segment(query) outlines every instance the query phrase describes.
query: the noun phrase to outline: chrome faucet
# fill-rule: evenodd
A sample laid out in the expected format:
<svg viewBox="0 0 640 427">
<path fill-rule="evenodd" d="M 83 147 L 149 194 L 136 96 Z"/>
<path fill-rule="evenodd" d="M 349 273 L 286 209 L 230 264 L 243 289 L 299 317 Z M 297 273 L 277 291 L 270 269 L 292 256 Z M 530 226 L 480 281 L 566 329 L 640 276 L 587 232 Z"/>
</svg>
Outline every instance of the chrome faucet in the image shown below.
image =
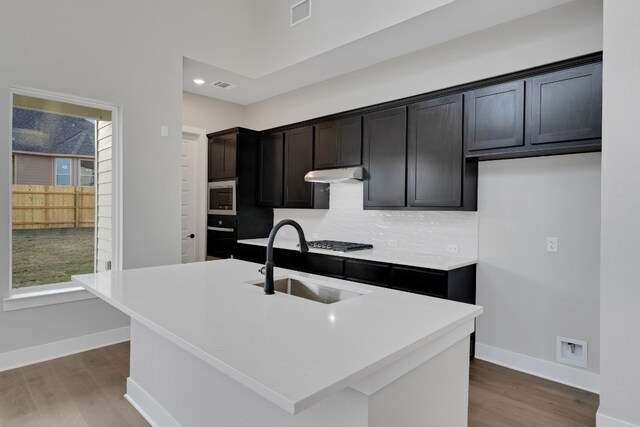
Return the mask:
<svg viewBox="0 0 640 427">
<path fill-rule="evenodd" d="M 276 235 L 280 228 L 286 225 L 290 225 L 294 227 L 298 233 L 300 244 L 300 252 L 305 253 L 309 251 L 302 227 L 295 221 L 290 219 L 284 219 L 274 226 L 270 233 L 267 246 L 265 266 L 259 271 L 265 275 L 264 288 L 264 294 L 269 295 L 274 294 L 274 287 L 273 270 L 274 266 L 273 257 L 273 246 Z"/>
</svg>

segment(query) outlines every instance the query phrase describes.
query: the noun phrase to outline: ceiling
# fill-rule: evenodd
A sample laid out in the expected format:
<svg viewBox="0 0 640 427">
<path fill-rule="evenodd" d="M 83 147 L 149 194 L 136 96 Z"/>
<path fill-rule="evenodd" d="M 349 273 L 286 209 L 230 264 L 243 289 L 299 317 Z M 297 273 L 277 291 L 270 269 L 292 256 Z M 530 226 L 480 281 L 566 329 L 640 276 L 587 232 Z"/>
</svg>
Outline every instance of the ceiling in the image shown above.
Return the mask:
<svg viewBox="0 0 640 427">
<path fill-rule="evenodd" d="M 247 105 L 432 46 L 566 3 L 571 0 L 445 0 L 407 0 L 404 8 L 392 8 L 385 0 L 374 3 L 363 0 L 312 0 L 311 18 L 293 27 L 289 27 L 289 8 L 297 0 L 261 0 L 250 21 L 250 45 L 238 46 L 237 55 L 249 55 L 243 66 L 233 70 L 185 57 L 183 65 L 183 90 L 243 105 Z M 224 89 L 210 85 L 217 81 L 231 82 L 234 88 Z M 206 82 L 198 86 L 192 81 L 197 77 Z M 396 10 L 385 14 L 385 6 L 388 11 Z"/>
</svg>

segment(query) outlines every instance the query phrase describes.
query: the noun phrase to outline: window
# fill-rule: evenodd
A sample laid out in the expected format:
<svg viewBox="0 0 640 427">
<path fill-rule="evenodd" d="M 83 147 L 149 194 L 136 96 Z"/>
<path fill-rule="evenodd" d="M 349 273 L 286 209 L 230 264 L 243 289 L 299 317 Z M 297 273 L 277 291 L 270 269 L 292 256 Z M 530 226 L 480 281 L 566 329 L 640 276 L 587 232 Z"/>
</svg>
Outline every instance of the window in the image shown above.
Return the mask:
<svg viewBox="0 0 640 427">
<path fill-rule="evenodd" d="M 56 173 L 55 180 L 55 186 L 70 186 L 72 182 L 71 176 L 72 168 L 71 163 L 71 159 L 61 158 L 57 158 L 55 161 L 55 169 Z"/>
<path fill-rule="evenodd" d="M 45 286 L 40 289 L 44 289 L 68 286 L 72 275 L 91 273 L 108 269 L 113 259 L 119 265 L 119 247 L 113 241 L 119 230 L 118 224 L 113 220 L 115 211 L 113 189 L 115 161 L 113 154 L 111 111 L 55 99 L 38 98 L 15 91 L 13 95 L 12 146 L 13 189 L 10 207 L 11 219 L 11 284 L 12 292 L 20 293 L 34 286 Z"/>
<path fill-rule="evenodd" d="M 92 160 L 80 160 L 80 178 L 79 180 L 80 186 L 95 186 L 95 174 L 94 170 L 95 166 L 95 162 Z"/>
</svg>

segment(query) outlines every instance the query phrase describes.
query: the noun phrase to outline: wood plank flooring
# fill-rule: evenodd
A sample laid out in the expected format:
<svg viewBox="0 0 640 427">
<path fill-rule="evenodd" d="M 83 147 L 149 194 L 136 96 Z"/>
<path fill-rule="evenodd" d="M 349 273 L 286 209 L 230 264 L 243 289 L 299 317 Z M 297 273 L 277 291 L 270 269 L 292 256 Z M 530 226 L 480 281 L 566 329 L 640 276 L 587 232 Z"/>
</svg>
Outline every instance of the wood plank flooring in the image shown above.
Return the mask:
<svg viewBox="0 0 640 427">
<path fill-rule="evenodd" d="M 0 426 L 48 427 L 95 426 L 145 426 L 149 425 L 123 397 L 129 372 L 129 343 L 123 343 L 0 373 Z M 594 426 L 598 400 L 596 395 L 474 359 L 471 365 L 470 382 L 469 427 L 527 427 L 531 426 L 558 427 Z"/>
</svg>

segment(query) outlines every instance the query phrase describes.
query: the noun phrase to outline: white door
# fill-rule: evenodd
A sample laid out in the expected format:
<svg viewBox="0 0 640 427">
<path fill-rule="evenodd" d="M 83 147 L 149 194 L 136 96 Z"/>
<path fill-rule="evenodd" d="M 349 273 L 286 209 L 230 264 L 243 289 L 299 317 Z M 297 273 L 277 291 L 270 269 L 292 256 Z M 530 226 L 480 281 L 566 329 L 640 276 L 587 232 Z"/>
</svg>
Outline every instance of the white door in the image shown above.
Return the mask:
<svg viewBox="0 0 640 427">
<path fill-rule="evenodd" d="M 195 262 L 200 238 L 197 228 L 197 141 L 183 140 L 182 145 L 181 168 L 182 166 L 182 203 L 181 207 L 182 211 L 182 263 Z"/>
</svg>

